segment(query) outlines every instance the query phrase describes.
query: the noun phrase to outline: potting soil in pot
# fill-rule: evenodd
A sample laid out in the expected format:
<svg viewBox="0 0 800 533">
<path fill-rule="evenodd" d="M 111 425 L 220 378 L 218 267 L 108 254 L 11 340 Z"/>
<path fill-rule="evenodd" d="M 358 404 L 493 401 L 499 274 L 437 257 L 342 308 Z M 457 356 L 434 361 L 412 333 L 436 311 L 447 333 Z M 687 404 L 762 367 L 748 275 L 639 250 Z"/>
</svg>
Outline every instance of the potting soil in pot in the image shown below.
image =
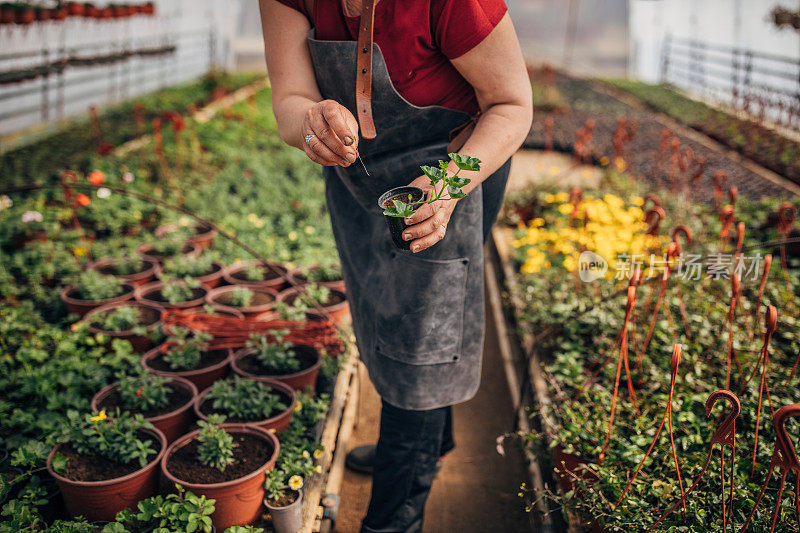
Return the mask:
<svg viewBox="0 0 800 533">
<path fill-rule="evenodd" d="M 211 350 L 202 352 L 200 362 L 196 369 L 199 369 L 210 367 L 222 361 L 228 357 L 228 350 Z M 159 354 L 148 362 L 148 365 L 155 370 L 169 372 L 177 372 L 195 369 L 173 369 L 168 363 L 163 360 L 163 354 Z"/>
<path fill-rule="evenodd" d="M 69 480 L 78 481 L 102 481 L 122 477 L 142 469 L 142 467 L 137 460 L 125 465 L 99 455 L 88 455 L 77 452 L 70 443 L 66 443 L 60 448 L 59 452 L 68 459 L 67 466 L 64 471 L 58 473 Z M 158 450 L 162 447 L 160 442 L 147 433 L 139 432 L 138 435 L 141 441 L 150 440 L 153 449 Z M 155 452 L 148 456 L 148 462 L 152 461 L 159 452 Z"/>
<path fill-rule="evenodd" d="M 185 405 L 191 400 L 192 396 L 191 392 L 185 388 L 179 386 L 177 387 L 170 384 L 166 384 L 169 389 L 167 405 L 161 408 L 155 408 L 143 411 L 133 411 L 141 414 L 146 418 L 150 418 L 172 412 Z M 130 410 L 123 405 L 122 399 L 118 389 L 113 389 L 100 403 L 98 408 L 111 412 L 117 407 L 124 410 Z"/>
<path fill-rule="evenodd" d="M 231 433 L 235 444 L 233 463 L 226 467 L 224 471 L 206 465 L 199 461 L 197 451 L 199 442 L 195 439 L 178 449 L 168 458 L 166 467 L 168 471 L 178 479 L 197 484 L 209 484 L 226 482 L 241 478 L 262 467 L 270 458 L 273 452 L 273 446 L 262 437 L 248 434 Z"/>
<path fill-rule="evenodd" d="M 314 355 L 303 350 L 290 350 L 297 357 L 300 362 L 300 368 L 296 370 L 280 371 L 275 371 L 264 366 L 258 359 L 255 353 L 243 356 L 238 360 L 237 365 L 239 369 L 252 375 L 261 376 L 265 375 L 274 376 L 278 376 L 298 373 L 309 368 L 315 364 L 317 359 Z"/>
<path fill-rule="evenodd" d="M 329 297 L 327 301 L 321 304 L 324 307 L 328 307 L 336 305 L 345 301 L 345 298 L 341 294 L 337 292 L 331 291 Z M 299 294 L 290 294 L 285 300 L 286 304 L 291 306 L 299 296 Z"/>
<path fill-rule="evenodd" d="M 262 420 L 266 420 L 276 416 L 284 412 L 284 410 L 277 409 L 272 411 L 268 416 L 258 419 L 246 419 L 229 416 L 228 413 L 223 410 L 217 410 L 212 407 L 213 403 L 212 399 L 207 399 L 200 405 L 200 411 L 207 416 L 211 414 L 221 414 L 226 416 L 225 423 L 245 423 L 256 422 Z M 272 392 L 279 395 L 282 403 L 288 407 L 292 405 L 292 398 L 281 391 L 273 389 Z"/>
<path fill-rule="evenodd" d="M 299 492 L 292 490 L 280 494 L 282 495 L 276 500 L 268 500 L 269 504 L 274 507 L 286 507 L 288 506 L 297 500 L 299 496 Z"/>
</svg>

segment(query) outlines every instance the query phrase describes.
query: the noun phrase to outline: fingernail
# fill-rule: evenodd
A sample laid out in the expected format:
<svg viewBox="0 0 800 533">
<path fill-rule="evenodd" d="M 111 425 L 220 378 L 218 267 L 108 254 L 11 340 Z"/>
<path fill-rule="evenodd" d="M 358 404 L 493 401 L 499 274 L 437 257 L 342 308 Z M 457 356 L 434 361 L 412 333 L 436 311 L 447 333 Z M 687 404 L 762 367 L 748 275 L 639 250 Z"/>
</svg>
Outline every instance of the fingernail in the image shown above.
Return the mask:
<svg viewBox="0 0 800 533">
<path fill-rule="evenodd" d="M 349 137 L 350 136 L 345 136 L 344 139 L 344 144 L 348 146 L 352 145 L 354 141 L 353 138 Z"/>
<path fill-rule="evenodd" d="M 349 153 L 347 156 L 347 160 L 351 163 L 355 161 L 356 159 L 356 155 L 352 153 Z"/>
<path fill-rule="evenodd" d="M 412 246 L 412 252 L 417 252 L 419 249 L 419 245 L 416 245 Z"/>
<path fill-rule="evenodd" d="M 411 236 L 410 234 L 406 233 L 404 234 L 403 235 L 403 239 L 406 240 L 410 240 Z"/>
</svg>

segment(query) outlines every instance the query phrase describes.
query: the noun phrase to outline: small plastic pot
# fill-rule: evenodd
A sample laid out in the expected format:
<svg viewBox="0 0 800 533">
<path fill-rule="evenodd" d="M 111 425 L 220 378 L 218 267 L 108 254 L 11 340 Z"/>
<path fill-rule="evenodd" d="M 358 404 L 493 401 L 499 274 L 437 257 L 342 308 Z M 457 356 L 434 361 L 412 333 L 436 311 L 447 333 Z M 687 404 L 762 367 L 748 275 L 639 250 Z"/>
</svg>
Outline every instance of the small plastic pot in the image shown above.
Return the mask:
<svg viewBox="0 0 800 533">
<path fill-rule="evenodd" d="M 83 321 L 88 322 L 88 329 L 96 334 L 100 333 L 110 337 L 129 341 L 133 347 L 135 352 L 140 353 L 144 352 L 152 348 L 153 344 L 150 337 L 151 333 L 161 327 L 161 323 L 160 316 L 163 309 L 158 306 L 132 301 L 125 301 L 107 304 L 96 308 L 90 311 L 84 316 Z M 146 326 L 147 334 L 143 335 L 136 334 L 133 330 L 121 331 L 113 331 L 103 330 L 93 325 L 92 322 L 93 317 L 112 311 L 121 307 L 133 307 L 141 309 L 143 312 L 154 318 L 152 322 Z"/>
<path fill-rule="evenodd" d="M 136 247 L 136 252 L 145 258 L 160 264 L 171 255 L 162 255 L 155 252 L 153 244 L 142 244 Z M 190 242 L 186 242 L 178 254 L 174 254 L 171 256 L 178 255 L 191 255 L 195 256 L 199 255 L 201 251 L 200 247 L 195 244 Z"/>
<path fill-rule="evenodd" d="M 409 203 L 408 196 L 411 195 L 411 201 L 416 202 L 423 200 L 425 195 L 424 191 L 420 188 L 412 186 L 404 186 L 392 189 L 384 193 L 378 200 L 378 206 L 382 211 L 391 205 L 391 200 L 400 200 L 405 203 Z M 402 233 L 408 226 L 405 222 L 405 218 L 384 215 L 386 222 L 391 234 L 392 241 L 397 248 L 403 250 L 410 250 L 410 241 L 406 241 L 402 239 Z M 420 207 L 416 205 L 415 210 Z"/>
<path fill-rule="evenodd" d="M 109 257 L 100 259 L 89 264 L 88 269 L 98 271 L 104 274 L 115 276 L 135 286 L 141 286 L 154 280 L 161 271 L 159 263 L 149 259 L 144 258 L 145 268 L 140 272 L 129 274 L 117 274 L 115 268 L 116 264 L 120 263 L 120 258 Z"/>
<path fill-rule="evenodd" d="M 153 282 L 136 288 L 134 295 L 135 300 L 140 303 L 161 307 L 165 309 L 189 309 L 202 306 L 208 291 L 203 286 L 192 288 L 193 297 L 185 302 L 171 303 L 162 298 L 161 291 L 165 285 L 163 282 Z M 169 283 L 186 283 L 182 281 L 173 281 Z"/>
<path fill-rule="evenodd" d="M 236 422 L 243 425 L 257 427 L 267 430 L 273 430 L 278 433 L 282 432 L 289 427 L 295 407 L 297 403 L 297 397 L 294 389 L 284 383 L 275 380 L 263 379 L 254 379 L 254 381 L 258 381 L 267 385 L 275 391 L 280 393 L 284 396 L 289 398 L 289 404 L 285 410 L 267 419 L 248 422 Z M 206 401 L 210 390 L 208 389 L 198 395 L 194 403 L 194 412 L 197 417 L 203 420 L 208 420 L 208 416 L 204 414 L 201 408 Z"/>
<path fill-rule="evenodd" d="M 245 286 L 252 289 L 263 288 L 279 291 L 286 285 L 283 277 L 270 270 L 272 277 L 261 281 L 255 281 L 247 280 L 244 275 L 246 269 L 258 262 L 252 261 L 247 262 L 237 262 L 230 266 L 224 271 L 223 276 L 226 282 L 231 285 L 238 285 Z M 269 262 L 268 267 L 284 274 L 288 273 L 286 267 L 278 263 Z"/>
<path fill-rule="evenodd" d="M 332 303 L 321 306 L 330 316 L 335 322 L 340 323 L 349 317 L 349 306 L 346 293 L 337 289 L 329 288 L 330 290 Z M 296 287 L 292 287 L 281 292 L 278 296 L 279 301 L 283 302 L 291 306 L 298 297 L 302 289 Z"/>
<path fill-rule="evenodd" d="M 195 235 L 188 237 L 187 242 L 197 245 L 200 249 L 207 249 L 211 247 L 214 238 L 218 232 L 209 226 L 198 223 L 192 226 Z M 162 238 L 181 229 L 181 225 L 174 223 L 170 223 L 159 226 L 153 234 L 158 238 Z"/>
<path fill-rule="evenodd" d="M 287 385 L 297 391 L 302 391 L 309 387 L 313 392 L 315 387 L 321 361 L 321 357 L 319 351 L 310 346 L 296 345 L 293 350 L 301 361 L 308 363 L 305 369 L 289 374 L 276 374 L 272 375 L 268 374 L 253 374 L 244 370 L 239 366 L 242 359 L 256 352 L 251 348 L 244 348 L 234 353 L 231 362 L 231 367 L 235 374 L 248 378 L 266 382 L 279 381 Z"/>
<path fill-rule="evenodd" d="M 238 311 L 243 314 L 245 318 L 252 318 L 267 311 L 271 310 L 278 299 L 278 295 L 273 289 L 251 288 L 250 290 L 254 292 L 254 300 L 249 306 L 237 307 L 232 304 L 232 293 L 239 287 L 233 286 L 224 286 L 210 290 L 206 296 L 206 303 L 218 309 L 225 311 Z"/>
<path fill-rule="evenodd" d="M 133 297 L 135 288 L 132 284 L 123 283 L 123 293 L 116 297 L 100 300 L 87 300 L 77 297 L 77 293 L 79 289 L 76 285 L 63 288 L 59 293 L 60 298 L 65 304 L 69 313 L 77 315 L 82 318 L 92 310 L 99 307 L 110 304 L 128 301 Z"/>
<path fill-rule="evenodd" d="M 301 529 L 303 520 L 302 515 L 303 489 L 298 489 L 296 498 L 292 503 L 286 506 L 276 507 L 271 504 L 267 498 L 264 501 L 265 506 L 269 512 L 275 533 L 295 533 Z"/>
<path fill-rule="evenodd" d="M 230 371 L 230 361 L 232 353 L 228 349 L 228 356 L 221 361 L 210 366 L 202 368 L 181 371 L 159 370 L 154 368 L 150 365 L 151 361 L 168 350 L 171 343 L 167 342 L 143 355 L 141 361 L 142 366 L 149 372 L 165 377 L 174 378 L 179 377 L 184 378 L 191 382 L 197 387 L 198 391 L 202 391 L 211 386 L 214 382 L 227 376 Z"/>
<path fill-rule="evenodd" d="M 253 523 L 262 515 L 264 494 L 264 484 L 267 471 L 273 468 L 280 449 L 279 441 L 272 433 L 259 428 L 237 424 L 224 424 L 221 426 L 230 433 L 248 433 L 271 443 L 273 451 L 267 462 L 254 471 L 240 478 L 225 482 L 204 484 L 178 478 L 169 471 L 170 457 L 180 448 L 186 445 L 198 436 L 199 431 L 194 431 L 180 438 L 170 446 L 161 465 L 162 475 L 172 484 L 178 484 L 197 495 L 203 495 L 207 498 L 216 500 L 215 511 L 212 517 L 213 524 L 219 532 L 235 525 L 248 525 Z"/>
<path fill-rule="evenodd" d="M 168 445 L 187 432 L 195 419 L 194 412 L 192 408 L 198 395 L 198 390 L 192 382 L 182 377 L 173 376 L 168 386 L 173 386 L 189 392 L 191 397 L 185 404 L 169 412 L 156 416 L 150 417 L 146 419 L 165 435 Z M 93 412 L 98 412 L 102 403 L 112 392 L 118 388 L 118 384 L 111 384 L 102 389 L 92 398 L 91 407 Z"/>
<path fill-rule="evenodd" d="M 53 457 L 63 445 L 59 444 L 52 449 L 47 459 L 47 471 L 57 482 L 70 516 L 82 516 L 91 521 L 113 521 L 117 513 L 126 508 L 135 508 L 138 502 L 157 494 L 159 475 L 158 466 L 162 461 L 167 449 L 166 437 L 157 429 L 143 431 L 153 436 L 160 445 L 160 451 L 153 460 L 144 467 L 130 474 L 117 478 L 100 481 L 76 481 L 68 479 L 55 472 L 52 467 Z"/>
</svg>

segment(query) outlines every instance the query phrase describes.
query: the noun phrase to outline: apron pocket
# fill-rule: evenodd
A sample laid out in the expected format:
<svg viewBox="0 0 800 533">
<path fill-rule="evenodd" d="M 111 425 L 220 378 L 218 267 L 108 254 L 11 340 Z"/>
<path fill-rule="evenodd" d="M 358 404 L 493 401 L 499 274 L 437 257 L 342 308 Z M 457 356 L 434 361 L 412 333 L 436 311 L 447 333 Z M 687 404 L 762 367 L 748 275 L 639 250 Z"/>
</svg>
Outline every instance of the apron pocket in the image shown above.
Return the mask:
<svg viewBox="0 0 800 533">
<path fill-rule="evenodd" d="M 387 270 L 383 289 L 376 312 L 376 351 L 387 357 L 407 364 L 418 365 L 452 363 L 460 359 L 469 260 L 465 258 L 446 260 L 432 260 L 393 251 L 393 261 Z"/>
</svg>

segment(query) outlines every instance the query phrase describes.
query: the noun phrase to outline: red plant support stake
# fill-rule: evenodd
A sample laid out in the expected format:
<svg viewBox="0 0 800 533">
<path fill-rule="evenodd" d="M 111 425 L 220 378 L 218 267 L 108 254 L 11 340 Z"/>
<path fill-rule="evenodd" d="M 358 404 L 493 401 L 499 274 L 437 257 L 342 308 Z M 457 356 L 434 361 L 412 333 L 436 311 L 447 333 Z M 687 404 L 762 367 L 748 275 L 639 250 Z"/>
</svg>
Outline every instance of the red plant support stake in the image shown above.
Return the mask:
<svg viewBox="0 0 800 533">
<path fill-rule="evenodd" d="M 546 151 L 551 152 L 553 149 L 553 132 L 554 120 L 552 116 L 545 117 L 545 147 Z"/>
<path fill-rule="evenodd" d="M 772 515 L 770 533 L 774 532 L 779 514 L 781 499 L 787 475 L 790 470 L 795 472 L 795 497 L 796 519 L 800 527 L 800 462 L 785 426 L 786 420 L 795 417 L 800 417 L 800 404 L 792 404 L 781 407 L 775 414 L 772 421 L 776 432 L 776 439 L 767 476 L 754 505 L 740 533 L 745 533 L 762 499 L 774 471 L 778 466 L 781 470 L 780 485 L 777 493 L 778 497 Z"/>
<path fill-rule="evenodd" d="M 605 456 L 605 451 L 609 443 L 616 409 L 621 369 L 624 364 L 627 380 L 628 391 L 638 417 L 639 415 L 638 403 L 633 388 L 633 382 L 630 374 L 628 358 L 628 327 L 630 318 L 635 308 L 636 300 L 636 286 L 631 284 L 628 288 L 628 293 L 625 316 L 620 337 L 620 347 L 613 395 L 611 412 L 607 431 L 603 447 L 598 457 L 598 463 L 602 462 Z"/>
<path fill-rule="evenodd" d="M 760 322 L 760 308 L 766 283 L 771 268 L 772 258 L 772 254 L 767 254 L 764 258 L 764 264 L 755 307 L 756 311 L 755 315 L 756 321 L 755 329 L 760 332 L 761 327 Z"/>
<path fill-rule="evenodd" d="M 762 370 L 759 391 L 757 414 L 755 428 L 755 439 L 752 458 L 751 479 L 754 475 L 758 443 L 760 419 L 764 391 L 766 390 L 768 401 L 774 417 L 774 411 L 772 404 L 768 384 L 766 380 L 766 375 L 768 367 L 768 359 L 769 345 L 772 335 L 775 331 L 777 326 L 777 311 L 775 306 L 770 305 L 766 311 L 765 322 L 766 330 L 764 334 L 764 340 L 760 355 L 750 375 L 740 389 L 739 396 L 743 393 L 749 383 L 760 365 Z"/>
<path fill-rule="evenodd" d="M 647 210 L 648 202 L 652 202 L 654 207 L 662 207 L 662 202 L 660 197 L 652 193 L 648 193 L 644 198 L 642 209 Z"/>
<path fill-rule="evenodd" d="M 729 205 L 724 206 L 720 212 L 719 218 L 723 225 L 720 231 L 719 236 L 722 242 L 722 249 L 724 249 L 726 240 L 729 237 L 731 228 L 735 217 L 734 205 L 727 204 Z"/>
<path fill-rule="evenodd" d="M 729 197 L 731 205 L 735 207 L 738 197 L 738 189 L 735 185 L 730 187 L 729 192 Z"/>
<path fill-rule="evenodd" d="M 717 208 L 722 203 L 723 196 L 723 188 L 728 182 L 728 175 L 724 170 L 716 171 L 713 177 L 714 189 L 714 203 Z"/>
<path fill-rule="evenodd" d="M 678 245 L 674 242 L 670 242 L 667 251 L 667 262 L 662 277 L 658 294 L 656 298 L 653 310 L 651 314 L 652 318 L 644 341 L 639 350 L 636 359 L 636 369 L 641 371 L 641 364 L 643 356 L 646 351 L 653 334 L 655 326 L 660 310 L 662 304 L 665 298 L 668 284 L 671 272 L 671 266 L 668 260 L 678 255 Z"/>
<path fill-rule="evenodd" d="M 660 136 L 661 140 L 656 158 L 656 164 L 659 165 L 661 164 L 668 149 L 670 145 L 672 135 L 669 129 L 662 129 Z"/>
<path fill-rule="evenodd" d="M 658 235 L 660 230 L 660 224 L 666 217 L 665 211 L 660 206 L 655 206 L 647 211 L 645 215 L 645 223 L 650 224 L 646 233 L 653 236 Z"/>
<path fill-rule="evenodd" d="M 734 273 L 731 277 L 731 298 L 727 320 L 729 325 L 728 336 L 728 341 L 726 363 L 726 374 L 725 389 L 730 391 L 731 365 L 731 357 L 733 349 L 733 326 L 735 319 L 735 313 L 739 297 L 741 293 L 740 286 L 740 279 L 738 274 Z M 741 375 L 742 370 L 739 366 L 738 357 L 737 360 L 737 367 Z"/>
<path fill-rule="evenodd" d="M 698 183 L 704 172 L 707 164 L 707 160 L 702 156 L 696 156 L 694 160 L 697 166 L 690 177 L 690 181 L 691 185 L 695 185 Z"/>
<path fill-rule="evenodd" d="M 582 163 L 584 158 L 585 144 L 586 131 L 583 127 L 579 127 L 576 131 L 575 136 L 575 141 L 573 150 L 574 152 L 574 161 L 576 165 Z"/>
<path fill-rule="evenodd" d="M 691 244 L 693 240 L 693 235 L 691 229 L 684 225 L 678 225 L 673 229 L 672 236 L 672 240 L 676 245 L 676 253 L 675 260 L 679 260 L 683 250 L 678 237 L 682 233 L 683 233 L 687 246 Z M 676 284 L 675 287 L 677 298 L 678 298 L 679 308 L 687 337 L 690 341 L 692 339 L 687 310 L 681 294 L 680 284 Z"/>
<path fill-rule="evenodd" d="M 136 134 L 138 138 L 144 134 L 144 118 L 143 114 L 144 110 L 144 105 L 140 102 L 136 101 L 133 106 L 134 115 L 136 130 Z"/>
<path fill-rule="evenodd" d="M 680 362 L 682 353 L 682 344 L 676 344 L 673 349 L 671 360 L 671 376 L 669 393 L 666 408 L 660 424 L 647 451 L 627 485 L 620 498 L 614 508 L 614 512 L 619 507 L 652 451 L 664 426 L 665 422 L 669 419 L 669 425 L 670 443 L 680 488 L 684 517 L 686 512 L 684 492 L 682 480 L 678 463 L 676 450 L 674 442 L 672 419 L 673 398 L 677 375 L 678 366 Z"/>
<path fill-rule="evenodd" d="M 781 205 L 778 210 L 778 232 L 784 239 L 789 237 L 797 215 L 797 209 L 792 203 L 786 202 Z M 788 269 L 786 259 L 786 248 L 785 244 L 781 244 L 781 264 L 785 274 L 788 273 Z"/>
<path fill-rule="evenodd" d="M 695 479 L 689 490 L 647 530 L 649 533 L 681 504 L 685 504 L 686 499 L 698 485 L 710 464 L 715 444 L 720 444 L 721 470 L 721 496 L 723 516 L 723 531 L 727 531 L 727 520 L 726 501 L 724 492 L 725 486 L 725 446 L 731 447 L 731 464 L 730 473 L 731 481 L 729 493 L 729 503 L 732 510 L 733 496 L 733 485 L 735 461 L 735 439 L 736 435 L 735 422 L 741 411 L 741 407 L 738 397 L 729 390 L 717 390 L 710 395 L 705 404 L 706 416 L 710 417 L 713 406 L 721 398 L 731 403 L 732 410 L 718 426 L 711 438 L 708 455 L 700 473 Z"/>
</svg>

